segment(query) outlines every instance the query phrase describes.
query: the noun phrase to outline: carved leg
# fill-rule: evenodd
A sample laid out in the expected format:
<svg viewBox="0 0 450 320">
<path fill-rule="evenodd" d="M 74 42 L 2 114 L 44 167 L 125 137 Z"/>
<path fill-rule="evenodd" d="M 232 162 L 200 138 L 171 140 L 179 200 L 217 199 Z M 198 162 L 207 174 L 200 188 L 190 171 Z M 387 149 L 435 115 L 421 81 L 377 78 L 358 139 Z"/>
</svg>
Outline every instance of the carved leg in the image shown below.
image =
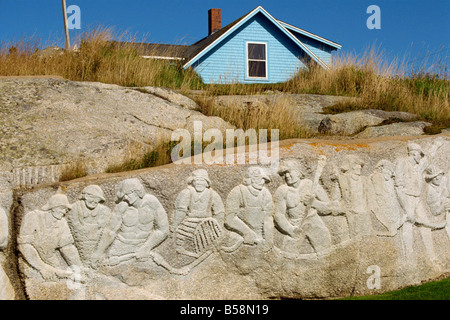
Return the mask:
<svg viewBox="0 0 450 320">
<path fill-rule="evenodd" d="M 417 263 L 416 262 L 413 245 L 414 241 L 413 234 L 413 226 L 414 225 L 409 222 L 405 222 L 401 229 L 402 242 L 403 252 L 403 257 L 404 263 L 408 265 L 413 266 Z"/>
<path fill-rule="evenodd" d="M 345 215 L 347 220 L 349 233 L 350 239 L 353 239 L 357 237 L 358 236 L 357 221 L 355 213 L 351 212 L 347 212 Z"/>
<path fill-rule="evenodd" d="M 316 215 L 314 215 L 307 218 L 303 227 L 304 227 L 305 233 L 314 249 L 316 253 L 322 252 L 330 248 L 332 245 L 331 237 L 329 231 L 320 217 Z"/>
<path fill-rule="evenodd" d="M 440 268 L 440 260 L 439 260 L 435 251 L 433 242 L 432 231 L 430 228 L 424 227 L 419 227 L 419 228 L 425 248 L 429 258 L 435 267 Z"/>
</svg>

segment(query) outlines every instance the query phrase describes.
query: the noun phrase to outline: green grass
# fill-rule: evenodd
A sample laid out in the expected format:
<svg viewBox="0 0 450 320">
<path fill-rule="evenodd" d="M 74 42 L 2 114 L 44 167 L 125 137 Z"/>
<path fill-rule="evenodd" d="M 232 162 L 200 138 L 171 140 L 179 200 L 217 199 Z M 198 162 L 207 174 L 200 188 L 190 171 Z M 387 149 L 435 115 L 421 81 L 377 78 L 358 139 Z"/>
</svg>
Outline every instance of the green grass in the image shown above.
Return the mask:
<svg viewBox="0 0 450 320">
<path fill-rule="evenodd" d="M 425 283 L 421 285 L 407 287 L 403 289 L 398 290 L 381 294 L 364 296 L 356 297 L 350 297 L 339 300 L 450 300 L 450 277 L 442 280 Z"/>
</svg>

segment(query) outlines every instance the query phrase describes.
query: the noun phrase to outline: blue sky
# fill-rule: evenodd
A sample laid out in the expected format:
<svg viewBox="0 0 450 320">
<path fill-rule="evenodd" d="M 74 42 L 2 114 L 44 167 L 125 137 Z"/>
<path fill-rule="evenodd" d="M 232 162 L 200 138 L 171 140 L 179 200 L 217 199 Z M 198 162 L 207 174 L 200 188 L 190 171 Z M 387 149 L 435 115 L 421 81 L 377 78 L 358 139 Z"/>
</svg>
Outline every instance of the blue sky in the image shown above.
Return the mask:
<svg viewBox="0 0 450 320">
<path fill-rule="evenodd" d="M 401 60 L 406 59 L 418 66 L 428 61 L 428 66 L 441 61 L 448 66 L 450 51 L 450 0 L 323 0 L 168 0 L 164 1 L 142 0 L 66 0 L 67 6 L 76 5 L 81 8 L 81 30 L 70 30 L 71 40 L 75 39 L 80 33 L 96 26 L 113 27 L 117 33 L 126 33 L 148 41 L 162 43 L 191 44 L 207 35 L 207 11 L 211 8 L 222 8 L 222 27 L 231 22 L 260 5 L 276 18 L 336 42 L 343 46 L 341 54 L 353 53 L 360 56 L 367 48 L 374 46 L 380 50 L 390 59 L 396 57 Z M 58 43 L 63 46 L 63 26 L 60 0 L 0 0 L 0 42 L 11 42 L 32 37 L 40 38 L 44 43 Z M 369 5 L 377 5 L 381 11 L 381 29 L 369 30 L 365 24 L 370 15 L 366 11 Z"/>
</svg>

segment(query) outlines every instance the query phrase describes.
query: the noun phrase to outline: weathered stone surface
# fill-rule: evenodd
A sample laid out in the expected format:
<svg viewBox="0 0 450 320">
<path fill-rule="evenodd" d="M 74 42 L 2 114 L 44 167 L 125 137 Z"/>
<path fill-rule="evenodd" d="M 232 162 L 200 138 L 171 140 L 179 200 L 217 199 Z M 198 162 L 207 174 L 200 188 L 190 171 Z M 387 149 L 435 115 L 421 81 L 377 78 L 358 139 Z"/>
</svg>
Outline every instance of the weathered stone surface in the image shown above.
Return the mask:
<svg viewBox="0 0 450 320">
<path fill-rule="evenodd" d="M 320 133 L 319 131 L 319 127 L 322 121 L 328 117 L 328 115 L 324 113 L 324 108 L 340 103 L 350 100 L 351 98 L 335 96 L 304 94 L 297 95 L 293 95 L 292 98 L 294 104 L 299 112 L 298 120 L 301 126 L 305 128 L 314 134 Z"/>
<path fill-rule="evenodd" d="M 367 128 L 358 137 L 397 134 L 392 138 L 342 140 L 295 140 L 283 142 L 280 148 L 281 163 L 198 165 L 173 164 L 157 168 L 117 174 L 100 174 L 64 183 L 56 182 L 62 164 L 81 158 L 88 165 L 89 173 L 101 172 L 106 165 L 120 159 L 128 145 L 151 146 L 161 137 L 165 137 L 176 129 L 192 130 L 193 121 L 202 121 L 203 129 L 216 128 L 221 131 L 232 127 L 221 119 L 207 117 L 195 111 L 192 100 L 165 89 L 145 87 L 138 90 L 105 84 L 72 82 L 61 79 L 31 79 L 1 79 L 0 84 L 0 119 L 2 139 L 0 143 L 0 209 L 0 296 L 6 299 L 220 299 L 323 298 L 387 291 L 441 276 L 450 270 L 450 264 L 449 135 L 415 138 L 402 136 L 391 128 L 414 124 L 421 128 L 425 123 L 403 123 Z M 356 132 L 369 123 L 377 125 L 388 119 L 412 120 L 411 115 L 371 110 L 331 116 L 322 113 L 324 107 L 347 98 L 310 95 L 276 95 L 217 98 L 224 103 L 265 104 L 276 103 L 275 99 L 289 99 L 297 107 L 299 123 L 316 132 L 328 116 L 328 134 Z M 417 131 L 407 131 L 410 136 Z"/>
<path fill-rule="evenodd" d="M 172 90 L 163 88 L 155 87 L 143 87 L 138 89 L 143 89 L 144 91 L 161 98 L 165 99 L 170 102 L 182 107 L 190 110 L 194 110 L 198 107 L 196 103 L 191 99 L 181 94 L 176 93 Z"/>
<path fill-rule="evenodd" d="M 251 95 L 231 95 L 219 96 L 215 98 L 215 103 L 222 106 L 239 106 L 242 108 L 246 108 L 254 106 L 261 106 L 270 107 L 277 104 L 289 104 L 295 107 L 296 118 L 298 122 L 298 125 L 309 131 L 313 134 L 317 134 L 320 123 L 327 115 L 322 113 L 324 108 L 349 99 L 345 97 L 308 94 L 284 94 L 277 93 L 273 94 Z"/>
<path fill-rule="evenodd" d="M 402 137 L 350 141 L 302 140 L 283 141 L 279 150 L 281 162 L 248 164 L 202 165 L 175 164 L 120 174 L 95 175 L 74 181 L 20 191 L 20 206 L 14 211 L 18 237 L 19 265 L 27 296 L 32 299 L 224 299 L 323 298 L 383 292 L 437 277 L 450 271 L 449 186 L 449 168 L 450 136 L 443 135 L 435 137 L 410 138 Z M 33 252 L 42 259 L 37 264 Z M 45 220 L 48 224 L 30 223 Z"/>
<path fill-rule="evenodd" d="M 296 118 L 298 125 L 305 129 L 314 135 L 317 134 L 333 136 L 350 136 L 358 133 L 363 130 L 365 132 L 359 137 L 364 138 L 372 138 L 381 136 L 408 135 L 422 135 L 424 130 L 420 130 L 421 125 L 426 126 L 426 122 L 412 122 L 417 118 L 414 114 L 396 111 L 387 111 L 370 109 L 339 113 L 337 114 L 325 114 L 324 108 L 357 98 L 352 98 L 336 96 L 305 94 L 276 94 L 266 95 L 262 95 L 240 96 L 233 95 L 231 96 L 219 96 L 215 98 L 215 103 L 222 106 L 239 106 L 242 108 L 247 108 L 253 106 L 262 106 L 269 107 L 280 103 L 289 104 L 295 107 Z M 387 127 L 377 128 L 385 121 L 401 121 L 406 123 Z M 411 122 L 409 125 L 405 122 Z"/>
<path fill-rule="evenodd" d="M 357 133 L 367 127 L 377 126 L 383 123 L 383 121 L 391 119 L 398 119 L 406 121 L 411 121 L 416 117 L 410 113 L 402 112 L 391 112 L 369 109 L 367 110 L 354 111 L 331 115 L 324 117 L 318 127 L 320 133 L 332 135 L 351 135 Z M 367 130 L 366 134 L 362 137 L 367 138 L 381 136 L 375 133 L 372 137 L 372 131 Z M 415 132 L 415 135 L 419 135 L 423 134 L 423 130 L 421 131 Z"/>
<path fill-rule="evenodd" d="M 28 175 L 36 176 L 43 175 L 45 170 L 52 171 L 51 165 L 71 163 L 80 159 L 87 164 L 88 173 L 103 172 L 108 165 L 119 163 L 130 149 L 151 149 L 162 140 L 167 141 L 174 130 L 181 129 L 193 130 L 193 121 L 201 119 L 204 129 L 215 128 L 222 130 L 234 127 L 217 117 L 207 117 L 193 110 L 192 100 L 166 89 L 146 88 L 141 92 L 135 89 L 101 83 L 77 82 L 59 79 L 16 78 L 18 79 L 0 79 L 0 132 L 2 136 L 0 143 L 0 167 L 1 171 L 13 168 L 33 168 L 33 173 L 27 173 L 25 179 L 30 179 Z M 38 172 L 34 172 L 34 167 L 44 167 Z"/>
<path fill-rule="evenodd" d="M 371 138 L 387 136 L 418 136 L 423 135 L 425 126 L 426 127 L 432 124 L 431 123 L 420 121 L 414 121 L 410 122 L 402 122 L 394 123 L 387 125 L 375 126 L 366 128 L 361 132 L 355 135 L 354 138 Z"/>
</svg>

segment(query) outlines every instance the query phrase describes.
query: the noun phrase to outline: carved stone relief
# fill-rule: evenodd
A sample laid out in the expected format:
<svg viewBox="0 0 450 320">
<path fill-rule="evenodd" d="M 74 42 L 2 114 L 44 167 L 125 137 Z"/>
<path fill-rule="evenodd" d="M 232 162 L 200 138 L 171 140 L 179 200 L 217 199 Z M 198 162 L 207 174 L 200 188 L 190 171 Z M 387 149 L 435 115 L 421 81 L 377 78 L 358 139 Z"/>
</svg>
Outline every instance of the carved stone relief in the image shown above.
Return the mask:
<svg viewBox="0 0 450 320">
<path fill-rule="evenodd" d="M 105 201 L 104 195 L 102 189 L 96 185 L 90 185 L 83 189 L 80 199 L 74 203 L 68 215 L 68 219 L 76 245 L 79 251 L 81 259 L 84 265 L 95 267 L 97 261 L 93 261 L 93 257 L 97 250 L 101 238 L 107 225 L 111 218 L 111 210 L 103 204 Z"/>
<path fill-rule="evenodd" d="M 29 212 L 24 216 L 17 241 L 19 249 L 25 259 L 31 267 L 38 271 L 41 277 L 46 281 L 55 281 L 59 279 L 68 279 L 73 273 L 67 270 L 68 266 L 82 266 L 78 251 L 75 246 L 73 237 L 65 216 L 71 207 L 66 196 L 62 194 L 57 194 L 52 196 L 42 208 Z"/>
<path fill-rule="evenodd" d="M 402 214 L 400 204 L 397 198 L 395 187 L 395 175 L 394 166 L 389 160 L 380 160 L 375 167 L 374 171 L 370 176 L 370 180 L 373 190 L 373 200 L 370 205 L 370 209 L 376 218 L 384 228 L 384 229 L 377 232 L 377 235 L 392 237 L 398 233 L 398 230 L 404 222 L 404 215 Z"/>
<path fill-rule="evenodd" d="M 226 199 L 226 204 L 225 227 L 240 236 L 236 243 L 242 243 L 248 245 L 257 245 L 267 250 L 271 248 L 273 243 L 273 223 L 272 214 L 273 206 L 272 195 L 264 185 L 272 180 L 258 167 L 250 167 L 246 172 L 242 184 L 237 186 L 231 190 Z"/>
<path fill-rule="evenodd" d="M 241 184 L 230 187 L 224 203 L 220 194 L 212 188 L 214 183 L 205 169 L 193 170 L 173 198 L 170 207 L 164 207 L 157 197 L 147 192 L 142 181 L 136 178 L 125 179 L 117 186 L 115 204 L 109 208 L 106 204 L 105 194 L 99 185 L 87 185 L 72 205 L 64 194 L 51 195 L 44 207 L 25 213 L 21 225 L 18 240 L 19 249 L 28 266 L 44 281 L 58 281 L 73 277 L 73 266 L 79 266 L 78 271 L 86 281 L 93 278 L 92 273 L 106 274 L 113 269 L 120 273 L 128 266 L 138 265 L 149 270 L 155 265 L 171 277 L 186 276 L 217 252 L 216 257 L 254 250 L 274 259 L 321 260 L 350 243 L 356 243 L 366 236 L 398 240 L 402 261 L 406 266 L 416 263 L 417 250 L 414 243 L 420 241 L 430 262 L 438 267 L 441 262 L 433 242 L 433 232 L 440 230 L 450 237 L 450 200 L 448 175 L 436 166 L 429 166 L 429 162 L 443 142 L 437 138 L 431 149 L 425 152 L 418 144 L 408 144 L 408 156 L 393 162 L 383 159 L 379 160 L 372 170 L 363 171 L 365 167 L 362 157 L 351 154 L 344 155 L 336 169 L 336 162 L 320 156 L 306 165 L 297 158 L 283 159 L 277 175 L 269 176 L 263 167 L 252 166 L 245 170 Z M 336 237 L 331 230 L 334 219 L 344 219 L 346 236 Z M 164 250 L 173 250 L 178 258 L 167 259 Z M 323 182 L 324 178 L 330 181 L 326 186 Z"/>
<path fill-rule="evenodd" d="M 300 252 L 304 241 L 307 239 L 317 254 L 322 254 L 328 251 L 332 246 L 331 237 L 329 231 L 320 217 L 320 215 L 329 215 L 333 211 L 331 202 L 325 191 L 318 182 L 323 168 L 327 159 L 324 158 L 319 160 L 314 180 L 305 179 L 305 175 L 294 160 L 287 161 L 280 166 L 279 175 L 284 178 L 286 184 L 279 187 L 275 193 L 274 198 L 274 219 L 277 230 L 286 236 L 284 237 L 279 245 L 282 250 L 295 254 Z"/>
<path fill-rule="evenodd" d="M 14 289 L 13 289 L 9 279 L 4 270 L 2 265 L 3 261 L 2 256 L 0 256 L 0 300 L 12 300 L 15 298 Z M 0 250 L 6 248 L 8 242 L 9 234 L 8 222 L 6 214 L 2 207 L 0 207 Z M 2 255 L 1 250 L 0 255 Z"/>
<path fill-rule="evenodd" d="M 169 229 L 168 217 L 165 210 L 159 201 L 153 195 L 146 193 L 144 187 L 140 181 L 134 178 L 125 180 L 121 183 L 117 194 L 116 205 L 113 210 L 111 218 L 100 240 L 98 248 L 94 255 L 97 265 L 104 256 L 106 260 L 105 264 L 113 266 L 123 262 L 135 260 L 140 261 L 152 260 L 159 264 L 165 265 L 165 261 L 152 250 L 159 245 L 168 237 Z"/>
<path fill-rule="evenodd" d="M 349 230 L 350 239 L 370 235 L 372 231 L 371 220 L 370 221 L 368 202 L 369 202 L 370 186 L 368 178 L 362 175 L 362 170 L 364 163 L 359 157 L 352 155 L 348 155 L 344 159 L 339 171 L 336 172 L 334 179 L 339 187 L 340 199 L 340 211 L 345 213 L 347 219 Z"/>
<path fill-rule="evenodd" d="M 186 255 L 197 258 L 213 247 L 217 243 L 223 232 L 223 225 L 225 211 L 223 202 L 219 195 L 211 187 L 211 182 L 206 170 L 200 169 L 194 171 L 188 179 L 187 184 L 187 188 L 181 191 L 176 198 L 173 219 L 172 227 L 176 235 L 176 242 L 177 252 Z"/>
<path fill-rule="evenodd" d="M 437 227 L 430 224 L 424 213 L 424 205 L 421 200 L 425 186 L 424 172 L 429 167 L 429 157 L 433 158 L 437 150 L 444 142 L 440 139 L 436 139 L 430 149 L 427 155 L 417 143 L 408 143 L 408 156 L 397 161 L 395 173 L 396 193 L 405 215 L 403 224 L 400 229 L 402 235 L 403 245 L 403 256 L 406 262 L 409 266 L 413 266 L 417 263 L 414 248 L 414 229 L 418 228 L 427 253 L 432 261 L 437 261 L 436 255 L 433 246 L 433 242 L 431 238 L 431 231 Z"/>
</svg>

